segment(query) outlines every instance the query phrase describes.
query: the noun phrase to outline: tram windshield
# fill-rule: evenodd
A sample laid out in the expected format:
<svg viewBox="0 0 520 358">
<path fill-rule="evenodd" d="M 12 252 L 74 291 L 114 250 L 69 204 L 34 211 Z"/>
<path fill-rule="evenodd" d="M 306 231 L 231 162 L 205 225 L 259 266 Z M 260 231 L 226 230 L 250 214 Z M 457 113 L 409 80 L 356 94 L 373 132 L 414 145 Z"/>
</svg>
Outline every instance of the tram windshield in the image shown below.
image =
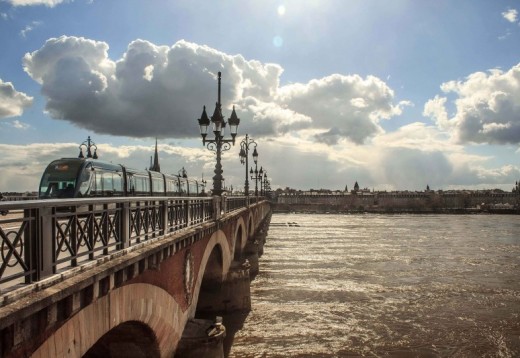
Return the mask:
<svg viewBox="0 0 520 358">
<path fill-rule="evenodd" d="M 78 177 L 78 172 L 83 162 L 79 160 L 77 161 L 69 161 L 59 160 L 51 163 L 44 172 L 40 185 L 39 192 L 39 198 L 70 198 L 74 197 L 77 175 Z"/>
</svg>

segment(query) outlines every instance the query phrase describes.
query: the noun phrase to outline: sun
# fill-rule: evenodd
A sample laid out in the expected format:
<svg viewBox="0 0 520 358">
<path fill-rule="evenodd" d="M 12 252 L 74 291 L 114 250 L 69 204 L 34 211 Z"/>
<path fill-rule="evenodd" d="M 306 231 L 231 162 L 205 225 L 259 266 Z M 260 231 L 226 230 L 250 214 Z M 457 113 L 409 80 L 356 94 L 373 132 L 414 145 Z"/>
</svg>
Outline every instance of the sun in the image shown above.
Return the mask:
<svg viewBox="0 0 520 358">
<path fill-rule="evenodd" d="M 279 16 L 284 16 L 286 11 L 286 7 L 283 5 L 279 5 L 277 9 L 277 12 Z"/>
</svg>

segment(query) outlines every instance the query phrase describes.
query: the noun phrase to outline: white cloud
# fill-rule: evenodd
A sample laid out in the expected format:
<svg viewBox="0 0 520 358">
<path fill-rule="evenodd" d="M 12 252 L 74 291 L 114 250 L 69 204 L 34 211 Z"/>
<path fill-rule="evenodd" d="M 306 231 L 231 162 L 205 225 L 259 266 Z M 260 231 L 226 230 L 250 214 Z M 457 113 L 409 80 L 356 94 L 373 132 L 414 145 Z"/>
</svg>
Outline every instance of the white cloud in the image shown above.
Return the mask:
<svg viewBox="0 0 520 358">
<path fill-rule="evenodd" d="M 40 26 L 43 23 L 40 21 L 34 21 L 29 25 L 27 25 L 24 29 L 20 31 L 20 35 L 25 38 L 29 32 L 33 31 L 36 27 Z"/>
<path fill-rule="evenodd" d="M 20 122 L 19 120 L 15 120 L 12 122 L 12 126 L 17 129 L 25 130 L 29 128 L 31 126 L 26 123 Z"/>
<path fill-rule="evenodd" d="M 457 97 L 454 102 L 457 112 L 449 119 L 446 108 L 447 98 L 437 96 L 426 103 L 423 114 L 432 117 L 441 129 L 446 130 L 453 128 L 455 138 L 462 143 L 470 142 L 479 143 L 516 144 L 520 143 L 520 63 L 505 72 L 497 69 L 490 70 L 486 73 L 482 72 L 477 72 L 470 75 L 463 81 L 450 81 L 442 84 L 441 89 L 448 95 L 453 94 Z"/>
<path fill-rule="evenodd" d="M 503 18 L 512 23 L 514 23 L 518 21 L 518 11 L 515 9 L 509 9 L 503 12 L 502 13 Z"/>
<path fill-rule="evenodd" d="M 430 117 L 435 120 L 438 127 L 444 130 L 450 129 L 451 125 L 449 121 L 448 114 L 445 107 L 447 99 L 446 97 L 435 96 L 435 98 L 428 100 L 424 107 L 423 114 L 425 116 Z"/>
<path fill-rule="evenodd" d="M 18 116 L 22 114 L 24 109 L 32 105 L 33 98 L 25 94 L 26 93 L 16 91 L 16 90 L 11 82 L 4 82 L 0 78 L 0 119 L 9 117 Z"/>
<path fill-rule="evenodd" d="M 44 5 L 48 7 L 53 7 L 67 1 L 68 0 L 7 0 L 11 5 L 16 6 L 27 6 Z"/>
<path fill-rule="evenodd" d="M 363 78 L 357 75 L 343 75 L 335 74 L 324 78 L 311 80 L 306 84 L 295 83 L 282 87 L 278 92 L 277 101 L 298 112 L 312 118 L 312 127 L 324 130 L 316 138 L 328 143 L 335 143 L 341 138 L 347 138 L 356 143 L 361 144 L 368 138 L 383 131 L 379 124 L 380 120 L 389 118 L 401 114 L 402 107 L 408 103 L 404 102 L 394 105 L 394 92 L 383 81 L 376 77 L 370 76 Z"/>
<path fill-rule="evenodd" d="M 241 120 L 241 132 L 258 135 L 279 134 L 304 128 L 320 129 L 321 133 L 316 138 L 332 143 L 343 137 L 359 144 L 382 130 L 378 122 L 400 114 L 406 102 L 394 104 L 394 92 L 381 80 L 372 76 L 364 78 L 356 75 L 346 76 L 337 74 L 303 83 L 280 86 L 280 80 L 283 70 L 279 65 L 244 59 L 241 55 L 229 55 L 206 46 L 180 41 L 172 46 L 158 46 L 143 40 L 136 40 L 130 43 L 125 54 L 118 61 L 108 58 L 108 44 L 83 38 L 62 36 L 48 40 L 41 49 L 24 55 L 24 69 L 31 77 L 42 85 L 42 93 L 47 99 L 46 109 L 53 118 L 67 120 L 81 127 L 101 133 L 142 137 L 192 137 L 197 135 L 197 118 L 202 111 L 202 105 L 207 105 L 207 112 L 211 116 L 216 98 L 216 72 L 223 71 L 222 98 L 225 115 L 229 115 L 233 103 Z"/>
<path fill-rule="evenodd" d="M 425 124 L 420 122 L 416 122 L 400 127 L 398 130 L 376 137 L 372 140 L 372 144 L 382 148 L 401 148 L 416 149 L 426 151 L 438 151 L 457 152 L 463 149 L 461 146 L 450 142 L 448 137 L 445 132 L 439 131 L 435 126 L 428 126 Z"/>
</svg>

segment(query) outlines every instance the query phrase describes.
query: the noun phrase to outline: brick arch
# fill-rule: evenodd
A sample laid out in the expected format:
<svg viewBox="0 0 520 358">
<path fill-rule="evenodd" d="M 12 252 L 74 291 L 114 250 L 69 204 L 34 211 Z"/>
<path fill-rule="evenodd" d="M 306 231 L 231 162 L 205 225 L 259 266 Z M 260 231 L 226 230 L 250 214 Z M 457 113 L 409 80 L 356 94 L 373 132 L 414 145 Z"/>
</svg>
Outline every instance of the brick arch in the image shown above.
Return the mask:
<svg viewBox="0 0 520 358">
<path fill-rule="evenodd" d="M 235 261 L 237 257 L 240 256 L 247 243 L 247 232 L 243 217 L 240 217 L 237 221 L 235 230 L 233 238 L 233 258 Z"/>
<path fill-rule="evenodd" d="M 212 234 L 205 248 L 196 279 L 192 301 L 195 304 L 191 304 L 188 313 L 189 318 L 194 318 L 203 280 L 206 269 L 214 250 L 220 250 L 221 256 L 221 267 L 222 269 L 221 276 L 223 280 L 228 273 L 232 258 L 228 241 L 226 235 L 221 229 Z"/>
<path fill-rule="evenodd" d="M 249 213 L 247 229 L 248 231 L 248 235 L 251 236 L 254 234 L 255 228 L 254 230 L 255 224 L 255 220 L 253 215 L 251 211 Z"/>
<path fill-rule="evenodd" d="M 255 232 L 258 224 L 260 221 L 259 215 L 259 211 L 258 208 L 254 208 L 253 211 L 253 217 L 255 224 L 253 232 L 252 231 L 251 235 L 254 235 Z"/>
<path fill-rule="evenodd" d="M 108 332 L 97 341 L 94 346 L 89 349 L 83 358 L 114 357 L 137 357 L 160 358 L 160 353 L 156 336 L 150 327 L 139 321 L 129 321 L 119 325 Z"/>
<path fill-rule="evenodd" d="M 153 285 L 142 283 L 137 283 L 120 287 L 111 291 L 105 296 L 98 299 L 80 311 L 72 317 L 38 348 L 32 357 L 40 358 L 55 356 L 83 356 L 102 337 L 111 330 L 126 322 L 137 321 L 147 325 L 155 335 L 161 356 L 173 356 L 187 319 L 187 314 L 182 312 L 181 308 L 173 298 L 165 290 Z"/>
</svg>

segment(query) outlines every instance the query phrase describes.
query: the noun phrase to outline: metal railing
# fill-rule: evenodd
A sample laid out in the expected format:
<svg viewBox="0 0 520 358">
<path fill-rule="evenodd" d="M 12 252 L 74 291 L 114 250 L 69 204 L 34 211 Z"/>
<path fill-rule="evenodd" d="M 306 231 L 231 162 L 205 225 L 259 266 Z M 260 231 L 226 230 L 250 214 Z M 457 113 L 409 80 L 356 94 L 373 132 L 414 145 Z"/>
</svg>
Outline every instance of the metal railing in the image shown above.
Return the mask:
<svg viewBox="0 0 520 358">
<path fill-rule="evenodd" d="M 218 197 L 147 197 L 119 198 L 107 198 L 85 199 L 37 200 L 18 202 L 0 202 L 0 211 L 10 210 L 8 214 L 0 217 L 0 293 L 22 284 L 29 284 L 80 265 L 154 238 L 199 224 L 217 219 L 223 214 L 246 207 L 260 200 L 259 198 L 233 197 L 222 199 Z"/>
<path fill-rule="evenodd" d="M 266 199 L 265 197 L 255 196 L 228 196 L 227 198 L 226 196 L 225 207 L 225 211 L 226 213 L 246 207 L 250 205 L 255 204 L 261 201 Z"/>
</svg>

